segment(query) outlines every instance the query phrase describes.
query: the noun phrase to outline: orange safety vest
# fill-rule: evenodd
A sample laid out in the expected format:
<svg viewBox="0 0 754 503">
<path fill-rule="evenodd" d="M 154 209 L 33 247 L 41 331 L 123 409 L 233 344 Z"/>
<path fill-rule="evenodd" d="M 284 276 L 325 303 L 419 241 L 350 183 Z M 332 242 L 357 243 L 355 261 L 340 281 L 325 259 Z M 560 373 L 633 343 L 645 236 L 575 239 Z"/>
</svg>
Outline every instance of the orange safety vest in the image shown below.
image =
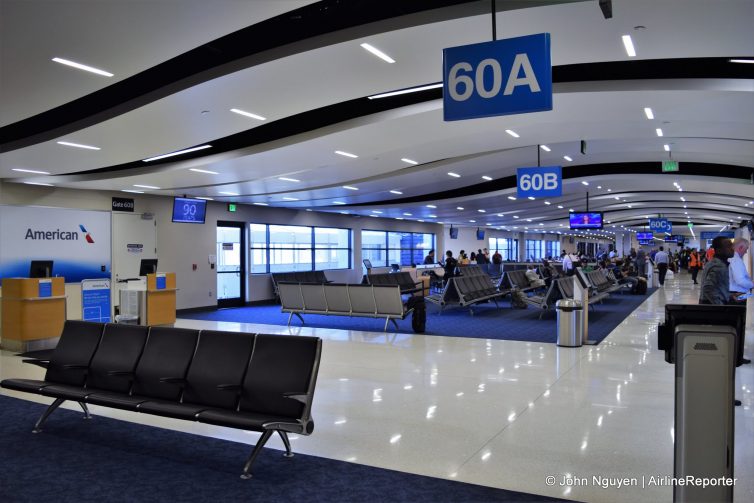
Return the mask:
<svg viewBox="0 0 754 503">
<path fill-rule="evenodd" d="M 714 248 L 709 248 L 706 253 L 706 257 L 707 261 L 712 261 L 715 255 L 715 251 Z"/>
<path fill-rule="evenodd" d="M 701 264 L 699 264 L 699 260 L 697 252 L 693 252 L 690 254 L 689 267 L 697 267 Z"/>
</svg>

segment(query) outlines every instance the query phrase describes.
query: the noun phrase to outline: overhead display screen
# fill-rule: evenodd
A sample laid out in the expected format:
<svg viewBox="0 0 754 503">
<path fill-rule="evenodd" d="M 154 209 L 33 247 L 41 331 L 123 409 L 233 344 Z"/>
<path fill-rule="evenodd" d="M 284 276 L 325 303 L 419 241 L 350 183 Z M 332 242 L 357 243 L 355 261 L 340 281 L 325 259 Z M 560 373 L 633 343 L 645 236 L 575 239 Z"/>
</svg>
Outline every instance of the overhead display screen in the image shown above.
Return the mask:
<svg viewBox="0 0 754 503">
<path fill-rule="evenodd" d="M 178 223 L 184 223 L 205 224 L 206 200 L 175 197 L 174 201 L 172 221 Z"/>
<path fill-rule="evenodd" d="M 603 216 L 602 212 L 585 212 L 581 213 L 569 213 L 569 221 L 571 229 L 601 229 L 603 226 Z"/>
<path fill-rule="evenodd" d="M 647 233 L 637 232 L 636 235 L 637 240 L 642 241 L 649 241 L 653 239 L 653 233 Z"/>
</svg>

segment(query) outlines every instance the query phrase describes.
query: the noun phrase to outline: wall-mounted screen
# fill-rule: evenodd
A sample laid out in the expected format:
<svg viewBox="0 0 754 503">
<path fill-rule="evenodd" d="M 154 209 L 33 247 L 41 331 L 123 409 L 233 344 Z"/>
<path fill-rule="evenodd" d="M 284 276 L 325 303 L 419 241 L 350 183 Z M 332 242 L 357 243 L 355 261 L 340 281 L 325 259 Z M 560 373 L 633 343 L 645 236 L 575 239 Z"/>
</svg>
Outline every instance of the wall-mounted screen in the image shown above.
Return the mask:
<svg viewBox="0 0 754 503">
<path fill-rule="evenodd" d="M 30 265 L 30 269 L 29 278 L 48 278 L 52 277 L 53 261 L 51 260 L 32 260 Z"/>
<path fill-rule="evenodd" d="M 636 235 L 637 240 L 642 241 L 649 241 L 653 240 L 653 233 L 649 232 L 648 233 L 642 232 L 637 232 Z"/>
<path fill-rule="evenodd" d="M 485 238 L 485 231 L 480 229 L 478 229 L 476 233 L 477 240 L 484 240 Z"/>
<path fill-rule="evenodd" d="M 185 223 L 204 224 L 205 222 L 206 206 L 206 200 L 198 199 L 193 199 L 176 197 L 174 200 L 172 221 L 178 223 Z"/>
<path fill-rule="evenodd" d="M 449 230 L 450 239 L 457 239 L 458 237 L 458 228 L 451 227 Z"/>
<path fill-rule="evenodd" d="M 145 276 L 148 274 L 153 274 L 157 272 L 158 259 L 141 259 L 140 264 L 139 276 Z"/>
<path fill-rule="evenodd" d="M 640 246 L 649 246 L 653 245 L 654 242 L 652 241 L 648 241 L 640 240 L 639 243 Z"/>
<path fill-rule="evenodd" d="M 603 226 L 603 216 L 602 212 L 581 212 L 577 213 L 569 213 L 569 219 L 570 229 L 601 229 Z"/>
</svg>

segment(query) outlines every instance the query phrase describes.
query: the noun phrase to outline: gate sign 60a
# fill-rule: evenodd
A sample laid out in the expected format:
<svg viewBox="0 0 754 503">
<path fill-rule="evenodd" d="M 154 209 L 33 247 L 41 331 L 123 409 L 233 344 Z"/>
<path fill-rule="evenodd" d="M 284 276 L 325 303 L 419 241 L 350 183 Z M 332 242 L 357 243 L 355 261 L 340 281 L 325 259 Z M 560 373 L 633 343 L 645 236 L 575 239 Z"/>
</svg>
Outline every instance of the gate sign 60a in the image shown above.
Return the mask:
<svg viewBox="0 0 754 503">
<path fill-rule="evenodd" d="M 517 196 L 521 198 L 526 197 L 558 197 L 562 195 L 562 183 L 561 166 L 546 166 L 544 167 L 536 167 L 518 168 L 517 173 Z"/>
<path fill-rule="evenodd" d="M 538 34 L 444 49 L 443 94 L 444 120 L 448 121 L 552 110 L 552 83 L 549 33 Z"/>
</svg>

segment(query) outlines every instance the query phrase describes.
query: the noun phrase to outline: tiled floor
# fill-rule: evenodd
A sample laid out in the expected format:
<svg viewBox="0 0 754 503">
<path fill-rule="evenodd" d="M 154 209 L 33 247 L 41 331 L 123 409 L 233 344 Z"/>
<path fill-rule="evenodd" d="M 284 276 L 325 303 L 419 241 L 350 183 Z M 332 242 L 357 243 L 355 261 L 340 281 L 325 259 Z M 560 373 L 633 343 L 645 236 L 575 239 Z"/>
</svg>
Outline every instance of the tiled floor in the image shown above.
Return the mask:
<svg viewBox="0 0 754 503">
<path fill-rule="evenodd" d="M 673 369 L 656 349 L 656 327 L 666 303 L 695 303 L 698 292 L 686 275 L 680 275 L 650 297 L 598 347 L 564 348 L 546 344 L 432 336 L 339 331 L 326 329 L 290 328 L 293 333 L 319 336 L 325 340 L 314 409 L 315 433 L 309 437 L 293 437 L 294 451 L 330 458 L 521 491 L 592 502 L 645 502 L 672 501 L 670 487 L 641 487 L 642 477 L 673 475 Z M 754 501 L 754 396 L 754 369 L 748 364 L 737 371 L 737 395 L 745 404 L 736 409 L 736 502 Z M 94 407 L 93 413 L 253 444 L 257 434 Z M 287 327 L 179 320 L 178 326 L 280 333 L 290 333 Z M 42 376 L 41 368 L 21 364 L 19 359 L 4 351 L 0 359 L 0 378 Z M 638 478 L 638 486 L 601 488 L 592 484 L 592 476 Z M 753 306 L 750 300 L 747 333 L 747 355 L 754 353 Z M 587 486 L 560 485 L 564 474 L 590 479 Z M 29 399 L 34 397 L 1 389 L 2 393 Z M 547 486 L 548 475 L 556 477 L 555 485 Z"/>
</svg>

